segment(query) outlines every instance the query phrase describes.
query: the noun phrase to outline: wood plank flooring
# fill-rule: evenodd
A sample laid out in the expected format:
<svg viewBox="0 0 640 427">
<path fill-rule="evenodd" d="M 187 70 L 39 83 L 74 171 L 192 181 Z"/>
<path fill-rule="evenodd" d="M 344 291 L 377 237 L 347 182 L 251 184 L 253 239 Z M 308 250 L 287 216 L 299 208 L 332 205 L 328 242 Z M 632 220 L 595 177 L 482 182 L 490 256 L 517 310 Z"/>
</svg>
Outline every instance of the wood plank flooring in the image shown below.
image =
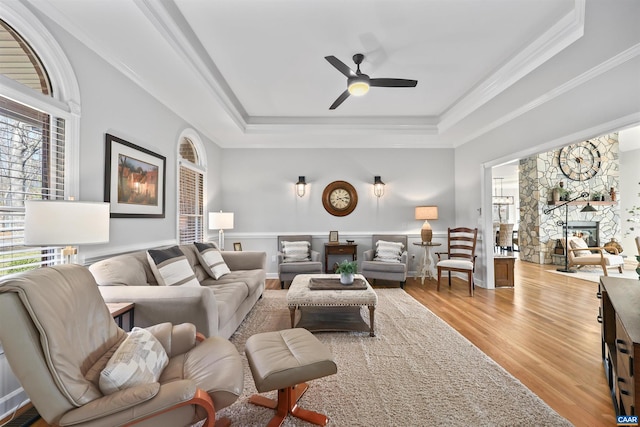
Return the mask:
<svg viewBox="0 0 640 427">
<path fill-rule="evenodd" d="M 596 299 L 597 284 L 546 272 L 554 267 L 515 261 L 515 288 L 500 288 L 492 291 L 476 287 L 475 297 L 469 297 L 467 283 L 455 278 L 450 289 L 445 282 L 438 293 L 435 281 L 428 281 L 422 286 L 419 280 L 409 279 L 405 287 L 406 291 L 468 339 L 509 372 L 564 417 L 577 426 L 616 426 L 615 414 L 606 382 L 601 358 L 600 327 L 596 320 L 600 300 Z M 267 282 L 267 289 L 280 289 L 279 281 L 270 278 Z M 378 283 L 375 287 L 394 286 L 398 285 Z M 47 423 L 39 422 L 35 427 L 46 427 Z"/>
</svg>

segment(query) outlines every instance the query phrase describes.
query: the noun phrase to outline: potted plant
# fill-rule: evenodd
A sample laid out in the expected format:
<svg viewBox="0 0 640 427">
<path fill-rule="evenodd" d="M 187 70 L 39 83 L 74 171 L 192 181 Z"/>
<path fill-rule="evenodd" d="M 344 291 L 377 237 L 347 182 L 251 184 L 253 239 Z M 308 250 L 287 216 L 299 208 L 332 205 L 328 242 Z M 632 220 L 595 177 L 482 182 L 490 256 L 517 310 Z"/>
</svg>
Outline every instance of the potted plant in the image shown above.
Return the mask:
<svg viewBox="0 0 640 427">
<path fill-rule="evenodd" d="M 602 197 L 602 192 L 598 191 L 593 191 L 591 195 L 591 200 L 594 201 L 600 201 Z"/>
<path fill-rule="evenodd" d="M 335 272 L 340 274 L 340 280 L 341 284 L 345 285 L 349 285 L 353 284 L 354 278 L 354 274 L 357 273 L 357 261 L 352 261 L 344 260 L 338 265 Z"/>
</svg>

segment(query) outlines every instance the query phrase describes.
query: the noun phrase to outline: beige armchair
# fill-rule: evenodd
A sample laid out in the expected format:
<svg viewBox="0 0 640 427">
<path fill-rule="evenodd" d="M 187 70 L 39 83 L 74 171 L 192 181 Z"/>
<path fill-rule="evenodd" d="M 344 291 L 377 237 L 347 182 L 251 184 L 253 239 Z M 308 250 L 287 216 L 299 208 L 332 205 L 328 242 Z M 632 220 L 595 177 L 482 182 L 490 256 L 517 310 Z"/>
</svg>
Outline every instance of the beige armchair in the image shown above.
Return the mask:
<svg viewBox="0 0 640 427">
<path fill-rule="evenodd" d="M 623 272 L 624 259 L 618 254 L 616 249 L 614 254 L 609 253 L 602 247 L 589 247 L 584 239 L 576 236 L 569 237 L 568 253 L 568 268 L 575 267 L 580 268 L 586 266 L 601 266 L 604 276 L 608 276 L 607 267 L 617 267 L 619 272 Z"/>
<path fill-rule="evenodd" d="M 363 253 L 364 260 L 361 265 L 361 273 L 366 279 L 400 281 L 400 287 L 403 288 L 406 281 L 408 260 L 407 247 L 407 235 L 372 235 L 372 249 L 368 250 Z M 390 259 L 383 256 L 378 252 L 378 241 L 398 243 L 402 245 L 401 249 Z"/>
<path fill-rule="evenodd" d="M 287 236 L 278 236 L 278 274 L 281 286 L 284 290 L 285 282 L 290 282 L 297 274 L 318 274 L 322 273 L 322 264 L 320 260 L 320 253 L 311 249 L 312 235 L 289 235 Z M 300 254 L 298 250 L 293 249 L 289 254 L 284 242 L 302 243 L 308 242 L 305 254 Z"/>
<path fill-rule="evenodd" d="M 101 373 L 115 352 L 127 338 L 127 334 L 117 326 L 103 300 L 92 275 L 86 268 L 78 265 L 63 265 L 35 270 L 4 278 L 0 285 L 0 336 L 10 367 L 41 416 L 49 424 L 65 426 L 118 426 L 135 424 L 141 426 L 185 426 L 206 419 L 205 426 L 214 426 L 216 411 L 233 403 L 242 392 L 244 376 L 241 358 L 233 344 L 220 337 L 205 338 L 197 334 L 192 324 L 173 325 L 166 323 L 147 328 L 158 355 L 164 348 L 166 366 L 158 371 L 159 379 L 155 382 L 144 382 L 103 392 Z M 125 363 L 131 359 L 124 359 L 121 364 L 138 374 L 140 364 Z M 150 354 L 132 350 L 133 355 Z M 139 357 L 145 364 L 151 359 Z"/>
</svg>

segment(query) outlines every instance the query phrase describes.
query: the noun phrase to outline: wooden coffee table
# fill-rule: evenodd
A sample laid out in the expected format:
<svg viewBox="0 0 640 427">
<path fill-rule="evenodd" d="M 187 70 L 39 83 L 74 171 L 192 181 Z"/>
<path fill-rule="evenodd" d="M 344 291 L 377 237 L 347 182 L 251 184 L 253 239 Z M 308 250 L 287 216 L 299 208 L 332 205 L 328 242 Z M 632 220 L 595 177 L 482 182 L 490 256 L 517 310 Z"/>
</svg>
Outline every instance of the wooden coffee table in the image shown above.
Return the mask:
<svg viewBox="0 0 640 427">
<path fill-rule="evenodd" d="M 374 314 L 378 298 L 374 290 L 362 275 L 354 276 L 365 281 L 366 289 L 359 290 L 350 289 L 346 285 L 344 290 L 310 290 L 309 285 L 311 278 L 339 278 L 340 274 L 302 274 L 295 277 L 290 286 L 286 297 L 291 317 L 291 327 L 301 327 L 313 332 L 328 331 L 369 331 L 370 336 L 375 336 L 374 321 Z M 363 305 L 369 308 L 369 326 L 363 319 L 360 312 Z M 300 313 L 300 319 L 295 324 L 296 308 Z"/>
</svg>

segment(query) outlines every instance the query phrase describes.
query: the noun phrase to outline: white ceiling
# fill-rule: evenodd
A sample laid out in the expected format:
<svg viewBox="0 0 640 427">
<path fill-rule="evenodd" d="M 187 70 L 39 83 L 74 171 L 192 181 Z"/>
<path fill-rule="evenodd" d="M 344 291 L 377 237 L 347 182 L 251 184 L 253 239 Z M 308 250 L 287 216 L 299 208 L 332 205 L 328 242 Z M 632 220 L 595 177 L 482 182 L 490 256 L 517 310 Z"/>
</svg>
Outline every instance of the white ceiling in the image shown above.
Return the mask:
<svg viewBox="0 0 640 427">
<path fill-rule="evenodd" d="M 582 36 L 584 21 L 584 0 L 304 0 L 28 0 L 31 5 L 45 14 L 222 147 L 286 147 L 343 146 L 346 140 L 352 146 L 452 147 L 484 130 L 464 124 L 464 119 L 487 106 L 490 101 Z M 327 109 L 346 87 L 346 78 L 323 58 L 332 54 L 355 69 L 351 56 L 356 53 L 366 54 L 361 70 L 373 77 L 418 79 L 417 88 L 373 88 L 365 97 L 347 99 L 337 110 Z"/>
</svg>

